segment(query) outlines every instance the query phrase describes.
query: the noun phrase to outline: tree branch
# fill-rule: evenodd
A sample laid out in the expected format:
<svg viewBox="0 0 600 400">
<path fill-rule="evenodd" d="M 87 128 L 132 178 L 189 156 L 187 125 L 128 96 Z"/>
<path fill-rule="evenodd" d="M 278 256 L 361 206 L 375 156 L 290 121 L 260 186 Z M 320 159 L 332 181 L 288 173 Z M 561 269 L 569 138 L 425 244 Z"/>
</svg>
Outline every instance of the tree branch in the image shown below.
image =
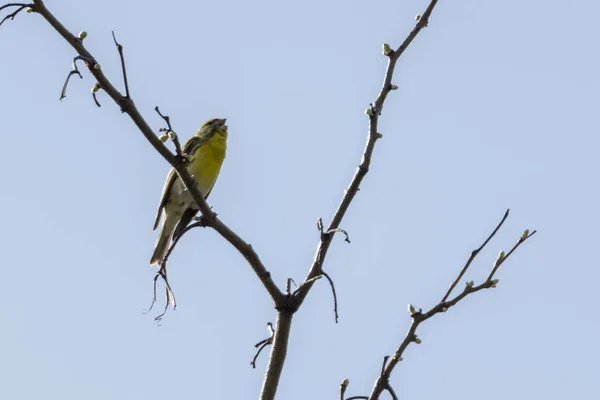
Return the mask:
<svg viewBox="0 0 600 400">
<path fill-rule="evenodd" d="M 479 285 L 475 286 L 473 282 L 467 282 L 462 292 L 449 301 L 441 301 L 424 314 L 421 310 L 417 311 L 414 306 L 409 305 L 409 309 L 412 319 L 412 323 L 406 335 L 394 355 L 389 359 L 389 363 L 385 365 L 375 384 L 369 400 L 377 400 L 383 391 L 388 390 L 393 397 L 395 394 L 389 383 L 389 379 L 396 365 L 404 359 L 402 357 L 407 347 L 412 343 L 420 344 L 421 340 L 416 333 L 420 324 L 440 313 L 446 312 L 465 298 L 470 295 L 485 289 L 495 288 L 498 283 L 498 279 L 493 279 L 495 274 L 498 269 L 519 246 L 536 233 L 534 230 L 531 234 L 526 230 L 509 252 L 505 255 L 502 251 L 493 266 L 491 272 L 487 279 Z M 480 248 L 484 247 L 506 219 L 506 213 L 500 224 Z M 468 263 L 470 263 L 477 254 L 471 256 Z M 464 267 L 459 276 L 464 273 Z"/>
<path fill-rule="evenodd" d="M 294 311 L 288 310 L 279 310 L 277 314 L 277 318 L 274 337 L 268 364 L 260 396 L 260 400 L 274 400 L 286 356 L 292 320 Z"/>
<path fill-rule="evenodd" d="M 258 349 L 250 364 L 254 370 L 255 367 L 256 369 L 256 362 L 263 349 L 270 345 L 272 345 L 275 333 L 273 329 L 272 324 L 270 321 L 267 325 L 268 329 L 269 329 L 270 335 L 268 338 L 262 340 L 254 346 Z"/>
<path fill-rule="evenodd" d="M 318 225 L 321 233 L 320 240 L 313 263 L 304 281 L 289 299 L 285 309 L 278 308 L 278 328 L 283 314 L 287 316 L 290 324 L 293 313 L 299 309 L 313 285 L 317 277 L 323 274 L 323 263 L 334 236 L 336 232 L 341 232 L 340 225 L 352 201 L 358 192 L 361 183 L 369 170 L 371 159 L 376 141 L 383 136 L 377 131 L 378 119 L 389 91 L 397 89 L 391 82 L 396 63 L 399 58 L 421 30 L 427 25 L 429 17 L 438 0 L 432 0 L 425 12 L 409 35 L 396 51 L 384 52 L 388 59 L 388 63 L 382 87 L 377 98 L 367 111 L 369 118 L 369 127 L 367 141 L 362 159 L 327 229 L 323 230 L 322 222 Z M 289 331 L 289 323 L 286 330 L 277 329 L 275 337 L 275 344 L 271 350 L 269 364 L 266 373 L 260 400 L 273 400 L 285 358 L 285 351 L 278 350 L 277 341 L 283 342 L 287 346 Z M 286 309 L 292 313 L 288 315 L 282 312 Z"/>
<path fill-rule="evenodd" d="M 83 60 L 87 60 L 86 64 L 91 74 L 96 78 L 99 88 L 103 89 L 120 107 L 122 112 L 126 113 L 158 153 L 175 169 L 185 186 L 192 196 L 205 220 L 206 225 L 214 229 L 235 248 L 240 252 L 250 265 L 277 306 L 284 302 L 284 296 L 280 289 L 274 283 L 268 271 L 250 244 L 246 242 L 218 218 L 216 213 L 210 208 L 196 185 L 195 180 L 187 170 L 186 166 L 162 143 L 142 116 L 131 98 L 120 93 L 104 74 L 96 58 L 83 46 L 83 40 L 73 35 L 48 9 L 42 0 L 35 0 L 32 7 L 33 11 L 41 15 L 75 50 Z"/>
<path fill-rule="evenodd" d="M 349 243 L 348 233 L 339 227 L 357 193 L 364 178 L 369 171 L 376 142 L 383 136 L 378 131 L 378 121 L 389 93 L 399 87 L 391 83 L 397 61 L 423 28 L 427 26 L 431 15 L 438 1 L 431 0 L 422 16 L 418 16 L 416 25 L 399 47 L 394 50 L 386 43 L 383 47 L 384 55 L 389 58 L 380 92 L 375 100 L 366 110 L 369 119 L 367 140 L 361 160 L 327 228 L 320 224 L 320 239 L 313 262 L 303 283 L 292 294 L 289 285 L 287 293 L 282 292 L 274 283 L 268 271 L 253 248 L 219 219 L 216 213 L 209 207 L 188 170 L 181 156 L 180 146 L 167 118 L 163 116 L 169 127 L 167 133 L 173 133 L 177 154 L 173 154 L 161 141 L 141 115 L 130 96 L 122 45 L 112 36 L 119 52 L 126 95 L 119 92 L 103 73 L 100 65 L 83 44 L 86 35 L 76 37 L 62 25 L 46 7 L 43 0 L 33 0 L 33 4 L 10 3 L 0 8 L 17 7 L 17 10 L 5 17 L 0 23 L 13 18 L 24 9 L 38 13 L 74 48 L 78 55 L 74 60 L 83 60 L 86 66 L 97 81 L 92 92 L 97 105 L 96 92 L 102 88 L 130 118 L 154 148 L 175 170 L 196 203 L 202 215 L 202 226 L 211 227 L 232 245 L 246 259 L 271 297 L 277 310 L 277 320 L 273 337 L 258 344 L 260 348 L 253 362 L 263 348 L 272 343 L 268 364 L 260 396 L 260 400 L 274 400 L 285 361 L 293 316 L 302 304 L 317 279 L 324 275 L 329 281 L 334 295 L 334 307 L 337 321 L 337 301 L 333 283 L 323 270 L 323 265 L 330 246 L 336 233 L 343 233 Z M 393 356 L 385 359 L 382 370 L 368 399 L 377 400 L 383 391 L 388 391 L 394 400 L 398 398 L 388 379 L 409 344 L 421 342 L 416 333 L 418 325 L 441 312 L 445 312 L 470 294 L 497 286 L 498 280 L 493 278 L 498 269 L 521 244 L 535 233 L 526 231 L 507 254 L 500 253 L 486 281 L 476 287 L 473 282 L 468 282 L 463 291 L 450 300 L 448 299 L 476 257 L 498 231 L 508 216 L 508 210 L 503 219 L 488 238 L 471 256 L 440 302 L 424 314 L 410 306 L 412 323 L 404 339 Z M 343 400 L 348 383 L 346 379 L 342 384 L 339 397 Z M 170 300 L 168 283 L 164 271 L 167 288 L 167 307 Z M 76 64 L 68 77 L 79 73 Z M 367 396 L 355 396 L 347 399 L 367 399 Z M 68 82 L 68 78 L 60 97 L 64 97 Z M 178 237 L 170 248 L 169 255 L 177 243 Z"/>
<path fill-rule="evenodd" d="M 455 280 L 451 285 L 445 295 L 440 302 L 445 302 L 448 298 L 458 283 L 462 278 L 470 266 L 472 262 L 475 258 L 483 249 L 495 235 L 504 223 L 508 217 L 510 211 L 508 208 L 502 219 L 495 229 L 479 248 L 473 251 L 472 252 L 470 257 L 461 271 Z"/>
<path fill-rule="evenodd" d="M 1 20 L 0 21 L 0 27 L 5 21 L 10 20 L 14 20 L 15 17 L 21 12 L 25 9 L 30 9 L 33 5 L 34 4 L 18 3 L 9 3 L 0 7 L 0 11 L 12 7 L 18 7 L 16 10 L 11 13 L 7 15 Z"/>
<path fill-rule="evenodd" d="M 125 62 L 124 58 L 123 47 L 117 40 L 114 31 L 112 31 L 112 35 L 115 45 L 117 48 L 120 58 L 125 89 L 125 97 L 130 98 L 130 94 L 128 82 Z"/>
<path fill-rule="evenodd" d="M 429 18 L 438 0 L 432 0 L 412 30 L 401 45 L 394 52 L 388 45 L 384 43 L 384 53 L 388 58 L 388 63 L 380 93 L 374 103 L 370 105 L 366 112 L 369 117 L 369 125 L 367 141 L 362 159 L 328 227 L 325 231 L 332 234 L 322 235 L 313 263 L 305 280 L 305 282 L 321 274 L 324 261 L 333 239 L 334 234 L 338 229 L 351 203 L 358 192 L 362 181 L 368 172 L 370 167 L 372 154 L 376 143 L 382 136 L 377 130 L 379 117 L 389 92 L 398 88 L 392 84 L 393 75 L 397 61 L 423 28 L 428 25 Z M 295 296 L 298 304 L 302 304 L 308 293 L 312 287 L 312 283 L 306 285 Z"/>
</svg>

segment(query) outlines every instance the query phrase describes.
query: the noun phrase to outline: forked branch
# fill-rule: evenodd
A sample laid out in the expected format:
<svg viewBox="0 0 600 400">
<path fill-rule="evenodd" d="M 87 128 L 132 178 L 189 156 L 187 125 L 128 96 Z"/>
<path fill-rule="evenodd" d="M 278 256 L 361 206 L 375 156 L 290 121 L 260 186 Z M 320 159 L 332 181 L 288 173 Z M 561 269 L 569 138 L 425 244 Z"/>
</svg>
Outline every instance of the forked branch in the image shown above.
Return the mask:
<svg viewBox="0 0 600 400">
<path fill-rule="evenodd" d="M 462 292 L 451 299 L 447 300 L 449 295 L 463 276 L 475 258 L 488 243 L 505 221 L 508 215 L 508 209 L 501 221 L 493 232 L 483 243 L 479 248 L 473 251 L 467 263 L 460 272 L 443 300 L 426 312 L 417 309 L 411 303 L 409 306 L 409 312 L 412 318 L 412 323 L 406 335 L 393 356 L 389 358 L 389 363 L 385 363 L 380 375 L 375 384 L 369 400 L 377 400 L 383 392 L 387 390 L 393 396 L 395 396 L 389 382 L 391 374 L 398 363 L 403 360 L 403 355 L 408 346 L 412 343 L 420 344 L 421 340 L 417 335 L 417 329 L 420 324 L 440 313 L 446 312 L 465 298 L 470 295 L 485 289 L 495 288 L 499 281 L 495 279 L 495 275 L 499 268 L 514 252 L 519 246 L 536 233 L 536 231 L 530 232 L 526 229 L 520 238 L 508 253 L 501 252 L 496 260 L 492 265 L 490 273 L 485 281 L 479 285 L 475 285 L 473 281 L 467 282 Z"/>
<path fill-rule="evenodd" d="M 0 27 L 5 21 L 10 20 L 14 20 L 15 17 L 22 11 L 27 9 L 27 12 L 32 9 L 33 5 L 34 4 L 18 3 L 9 3 L 2 6 L 0 6 L 0 11 L 13 7 L 17 7 L 15 8 L 17 9 L 7 15 L 1 20 L 0 21 Z"/>
<path fill-rule="evenodd" d="M 383 82 L 380 92 L 374 103 L 370 105 L 366 112 L 369 118 L 369 126 L 366 146 L 360 163 L 327 229 L 319 228 L 326 233 L 321 235 L 314 260 L 310 269 L 303 283 L 290 299 L 288 308 L 295 312 L 302 304 L 315 282 L 315 278 L 323 274 L 323 263 L 336 232 L 341 232 L 340 225 L 351 203 L 358 192 L 362 181 L 369 170 L 376 141 L 383 136 L 377 130 L 379 117 L 386 99 L 390 91 L 398 88 L 391 83 L 396 63 L 402 54 L 423 28 L 427 26 L 431 13 L 439 0 L 432 0 L 412 30 L 402 44 L 394 51 L 388 45 L 384 45 L 384 55 L 388 57 L 388 63 Z M 275 395 L 284 361 L 285 353 L 277 351 L 277 346 L 272 346 L 269 365 L 266 372 L 260 399 L 265 400 L 273 400 Z M 276 330 L 275 337 L 275 344 L 278 340 L 278 337 L 289 332 L 285 330 Z"/>
</svg>

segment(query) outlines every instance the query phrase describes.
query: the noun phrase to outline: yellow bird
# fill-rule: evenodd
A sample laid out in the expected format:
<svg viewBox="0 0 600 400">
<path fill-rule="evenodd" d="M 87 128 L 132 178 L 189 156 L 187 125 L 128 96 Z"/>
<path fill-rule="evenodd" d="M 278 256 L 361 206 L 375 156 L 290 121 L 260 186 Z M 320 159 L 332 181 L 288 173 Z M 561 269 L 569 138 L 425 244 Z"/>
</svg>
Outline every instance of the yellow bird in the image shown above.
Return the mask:
<svg viewBox="0 0 600 400">
<path fill-rule="evenodd" d="M 226 154 L 226 146 L 228 131 L 225 119 L 213 118 L 204 123 L 196 134 L 185 143 L 182 149 L 183 153 L 187 155 L 189 162 L 186 168 L 194 178 L 199 189 L 205 199 L 208 197 L 216 181 Z M 155 249 L 149 264 L 160 264 L 169 249 L 172 239 L 177 237 L 186 227 L 199 210 L 196 204 L 175 170 L 171 168 L 164 186 L 154 226 L 154 231 L 158 226 L 164 210 L 165 217 L 160 234 L 155 245 Z"/>
</svg>

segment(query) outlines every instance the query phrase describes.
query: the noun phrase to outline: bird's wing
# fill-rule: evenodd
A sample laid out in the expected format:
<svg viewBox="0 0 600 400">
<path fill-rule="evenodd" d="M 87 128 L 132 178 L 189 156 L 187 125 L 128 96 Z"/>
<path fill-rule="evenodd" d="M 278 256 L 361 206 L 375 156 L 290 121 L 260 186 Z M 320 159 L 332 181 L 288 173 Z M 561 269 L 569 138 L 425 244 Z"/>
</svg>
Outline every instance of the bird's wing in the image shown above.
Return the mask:
<svg viewBox="0 0 600 400">
<path fill-rule="evenodd" d="M 179 237 L 191 221 L 194 216 L 198 213 L 198 210 L 193 208 L 188 208 L 183 214 L 174 230 L 173 234 L 173 238 L 174 240 Z"/>
<path fill-rule="evenodd" d="M 156 230 L 159 224 L 162 215 L 163 209 L 169 199 L 171 189 L 176 179 L 178 179 L 178 175 L 174 168 L 172 168 L 169 173 L 166 180 L 161 196 L 154 225 L 153 230 Z M 200 145 L 204 143 L 207 139 L 202 137 L 194 136 L 184 143 L 182 150 L 183 154 L 188 155 L 193 154 Z"/>
<path fill-rule="evenodd" d="M 172 168 L 169 173 L 163 189 L 154 225 L 153 230 L 156 230 L 159 224 L 162 215 L 163 209 L 169 198 L 170 191 L 173 184 L 178 177 L 176 170 Z"/>
<path fill-rule="evenodd" d="M 197 214 L 199 210 L 194 208 L 190 208 L 185 211 L 176 227 L 174 231 L 173 238 L 177 238 L 183 231 L 191 221 L 196 214 Z M 204 197 L 206 201 L 208 198 L 212 190 L 212 186 Z"/>
</svg>

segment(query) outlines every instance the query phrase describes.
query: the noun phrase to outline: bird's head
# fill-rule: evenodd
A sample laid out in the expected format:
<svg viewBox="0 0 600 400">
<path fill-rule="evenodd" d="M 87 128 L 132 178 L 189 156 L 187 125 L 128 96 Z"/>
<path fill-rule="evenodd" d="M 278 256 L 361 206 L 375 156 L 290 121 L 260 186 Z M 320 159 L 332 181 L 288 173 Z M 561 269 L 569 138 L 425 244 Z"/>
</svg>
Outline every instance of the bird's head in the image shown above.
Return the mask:
<svg viewBox="0 0 600 400">
<path fill-rule="evenodd" d="M 213 118 L 205 122 L 201 127 L 198 133 L 199 136 L 211 136 L 216 133 L 222 136 L 227 137 L 228 127 L 225 123 L 226 123 L 226 119 Z"/>
</svg>

